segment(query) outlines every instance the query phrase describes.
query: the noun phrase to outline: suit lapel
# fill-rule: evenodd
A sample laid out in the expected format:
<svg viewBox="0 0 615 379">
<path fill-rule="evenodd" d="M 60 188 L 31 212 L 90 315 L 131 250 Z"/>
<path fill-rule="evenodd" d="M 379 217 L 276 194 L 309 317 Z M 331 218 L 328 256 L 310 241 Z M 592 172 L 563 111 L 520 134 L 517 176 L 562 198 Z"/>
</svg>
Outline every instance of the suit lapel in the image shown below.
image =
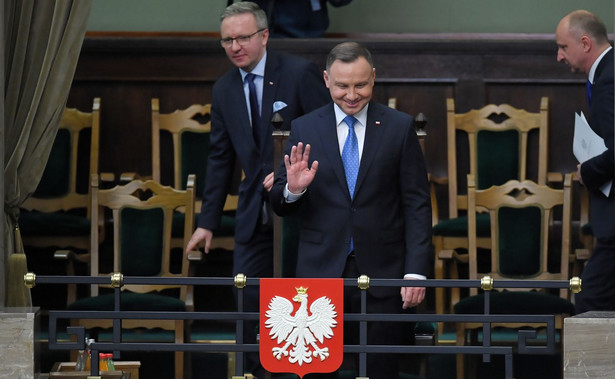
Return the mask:
<svg viewBox="0 0 615 379">
<path fill-rule="evenodd" d="M 346 180 L 344 168 L 339 149 L 336 120 L 332 102 L 322 113 L 317 116 L 323 120 L 315 125 L 315 127 L 319 128 L 318 133 L 321 143 L 326 154 L 326 160 L 331 163 L 334 172 L 341 186 L 347 190 L 345 192 L 350 200 L 350 196 Z"/>
<path fill-rule="evenodd" d="M 600 77 L 604 68 L 609 66 L 608 62 L 613 60 L 614 49 L 613 48 L 608 52 L 607 52 L 596 68 L 596 71 L 594 77 L 594 84 L 598 80 L 596 79 Z"/>
<path fill-rule="evenodd" d="M 363 182 L 364 182 L 370 167 L 375 157 L 381 143 L 385 127 L 387 127 L 384 112 L 379 108 L 377 103 L 372 102 L 369 106 L 368 111 L 364 143 L 355 190 L 356 195 L 360 189 Z"/>
</svg>

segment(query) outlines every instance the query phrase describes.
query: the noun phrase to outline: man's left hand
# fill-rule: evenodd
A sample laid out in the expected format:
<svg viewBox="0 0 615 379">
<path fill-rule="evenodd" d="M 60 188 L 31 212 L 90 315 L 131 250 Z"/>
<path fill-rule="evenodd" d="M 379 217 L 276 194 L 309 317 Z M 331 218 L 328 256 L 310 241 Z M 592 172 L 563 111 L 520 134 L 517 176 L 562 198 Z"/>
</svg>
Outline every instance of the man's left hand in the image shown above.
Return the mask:
<svg viewBox="0 0 615 379">
<path fill-rule="evenodd" d="M 400 292 L 403 303 L 402 308 L 406 309 L 417 306 L 424 300 L 425 294 L 425 287 L 402 287 Z M 419 280 L 412 278 L 407 278 L 404 280 Z"/>
<path fill-rule="evenodd" d="M 263 186 L 268 193 L 272 188 L 274 181 L 274 174 L 275 173 L 271 172 L 265 178 L 263 182 Z"/>
</svg>

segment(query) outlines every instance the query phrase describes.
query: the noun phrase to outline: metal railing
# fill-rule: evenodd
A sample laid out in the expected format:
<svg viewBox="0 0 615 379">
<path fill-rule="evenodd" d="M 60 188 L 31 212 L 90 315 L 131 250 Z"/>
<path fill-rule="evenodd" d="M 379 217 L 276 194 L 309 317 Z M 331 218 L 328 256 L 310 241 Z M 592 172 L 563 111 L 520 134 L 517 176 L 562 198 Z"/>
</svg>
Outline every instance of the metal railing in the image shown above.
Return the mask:
<svg viewBox="0 0 615 379">
<path fill-rule="evenodd" d="M 545 325 L 546 339 L 541 346 L 529 346 L 528 342 L 536 337 L 535 330 L 518 330 L 517 354 L 556 354 L 556 334 L 555 315 L 490 314 L 490 291 L 497 288 L 523 288 L 568 289 L 575 293 L 580 291 L 581 281 L 576 277 L 570 280 L 494 280 L 489 277 L 478 279 L 458 279 L 410 281 L 401 279 L 371 279 L 363 275 L 357 279 L 344 279 L 344 286 L 358 286 L 361 290 L 361 313 L 344 313 L 344 321 L 359 322 L 359 345 L 344 345 L 344 353 L 357 353 L 359 357 L 358 365 L 359 377 L 366 377 L 367 362 L 366 355 L 371 353 L 426 354 L 460 354 L 483 355 L 483 362 L 489 362 L 492 355 L 502 355 L 504 359 L 505 378 L 513 378 L 513 346 L 492 346 L 492 323 L 533 323 Z M 114 359 L 119 359 L 121 351 L 237 352 L 233 379 L 243 378 L 244 352 L 258 352 L 260 345 L 243 343 L 244 321 L 259 319 L 259 312 L 243 312 L 243 289 L 247 286 L 259 286 L 259 278 L 247 278 L 240 273 L 234 278 L 188 277 L 176 278 L 134 277 L 115 273 L 108 277 L 72 276 L 40 276 L 29 272 L 24 278 L 27 287 L 46 284 L 90 284 L 111 285 L 114 289 L 114 311 L 103 311 L 49 310 L 49 348 L 61 350 L 83 350 L 85 346 L 85 327 L 67 327 L 66 332 L 73 337 L 70 341 L 58 341 L 58 321 L 69 319 L 113 319 L 112 342 L 95 341 L 90 347 L 92 352 L 91 374 L 96 375 L 99 369 L 98 352 L 103 351 L 114 351 Z M 403 287 L 481 288 L 484 292 L 484 314 L 379 314 L 366 312 L 367 291 L 371 287 Z M 234 286 L 237 290 L 237 312 L 122 311 L 119 306 L 123 286 L 136 284 L 210 286 Z M 367 322 L 445 322 L 456 323 L 463 322 L 482 323 L 483 338 L 480 346 L 367 345 Z M 121 321 L 130 319 L 141 320 L 236 320 L 235 343 L 151 343 L 121 342 Z"/>
</svg>

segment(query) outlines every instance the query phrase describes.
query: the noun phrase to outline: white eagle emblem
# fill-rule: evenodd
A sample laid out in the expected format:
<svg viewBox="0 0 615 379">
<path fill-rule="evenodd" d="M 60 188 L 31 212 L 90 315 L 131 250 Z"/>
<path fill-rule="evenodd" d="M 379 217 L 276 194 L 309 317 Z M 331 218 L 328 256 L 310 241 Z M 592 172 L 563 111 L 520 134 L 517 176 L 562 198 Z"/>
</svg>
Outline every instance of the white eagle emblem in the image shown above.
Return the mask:
<svg viewBox="0 0 615 379">
<path fill-rule="evenodd" d="M 307 287 L 296 288 L 297 294 L 292 300 L 301 304 L 293 317 L 291 314 L 294 308 L 293 304 L 286 298 L 278 296 L 272 297 L 266 316 L 265 326 L 271 329 L 269 333 L 272 339 L 277 339 L 277 345 L 285 342 L 283 347 L 273 347 L 272 352 L 274 357 L 279 360 L 287 356 L 290 363 L 296 363 L 300 365 L 312 362 L 312 356 L 317 356 L 323 361 L 329 357 L 329 349 L 325 347 L 321 348 L 316 343 L 317 339 L 322 346 L 325 338 L 330 339 L 333 335 L 333 329 L 337 324 L 335 306 L 330 299 L 324 296 L 314 301 L 310 307 L 310 316 L 307 311 L 308 303 Z M 293 345 L 292 350 L 288 351 L 289 345 Z"/>
</svg>

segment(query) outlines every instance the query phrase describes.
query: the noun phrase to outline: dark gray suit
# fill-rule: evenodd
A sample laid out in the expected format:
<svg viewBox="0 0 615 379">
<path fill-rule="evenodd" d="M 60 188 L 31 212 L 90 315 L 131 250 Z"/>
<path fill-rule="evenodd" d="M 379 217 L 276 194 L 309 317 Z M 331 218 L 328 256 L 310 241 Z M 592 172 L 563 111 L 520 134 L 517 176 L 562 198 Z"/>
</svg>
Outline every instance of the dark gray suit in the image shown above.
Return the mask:
<svg viewBox="0 0 615 379">
<path fill-rule="evenodd" d="M 262 182 L 266 175 L 273 171 L 273 145 L 271 136 L 273 128 L 270 122 L 273 114 L 273 102 L 282 101 L 288 105 L 279 112 L 284 120 L 282 128 L 288 130 L 292 120 L 324 104 L 330 99 L 323 81 L 322 72 L 311 62 L 294 56 L 268 51 L 264 80 L 261 117 L 264 123 L 260 149 L 255 145 L 250 124 L 241 75 L 237 68 L 230 70 L 217 81 L 213 89 L 211 129 L 211 151 L 208 159 L 207 174 L 198 226 L 214 230 L 219 227 L 223 207 L 230 185 L 237 158 L 246 177 L 239 186 L 239 200 L 236 215 L 235 241 L 241 244 L 248 244 L 253 237 L 260 222 L 260 213 L 265 195 Z M 251 263 L 258 258 L 245 254 L 235 254 L 235 268 L 247 274 Z"/>
<path fill-rule="evenodd" d="M 614 179 L 614 79 L 614 54 L 612 48 L 603 58 L 597 66 L 592 87 L 592 99 L 590 105 L 589 125 L 604 141 L 607 147 L 607 151 L 583 163 L 581 167 L 581 174 L 583 182 L 590 192 L 590 221 L 596 241 L 595 247 L 582 275 L 582 291 L 576 297 L 576 311 L 580 313 L 591 310 L 615 310 L 615 195 L 612 188 L 608 197 L 601 192 L 599 187 L 610 180 Z"/>
</svg>

